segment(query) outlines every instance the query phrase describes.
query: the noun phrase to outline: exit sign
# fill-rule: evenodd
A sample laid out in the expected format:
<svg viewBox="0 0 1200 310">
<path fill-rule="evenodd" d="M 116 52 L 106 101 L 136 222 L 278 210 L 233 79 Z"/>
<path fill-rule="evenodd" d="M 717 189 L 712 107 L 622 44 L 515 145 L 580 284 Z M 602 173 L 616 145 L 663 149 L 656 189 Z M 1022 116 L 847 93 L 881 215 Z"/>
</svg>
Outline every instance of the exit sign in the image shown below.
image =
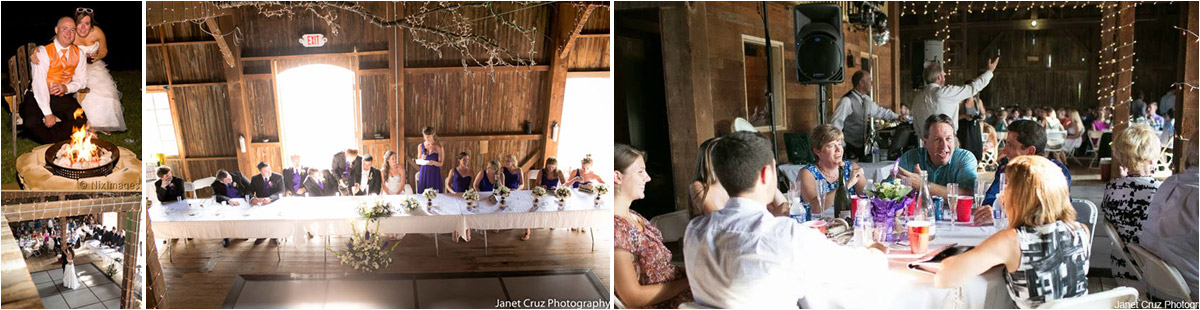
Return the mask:
<svg viewBox="0 0 1200 310">
<path fill-rule="evenodd" d="M 304 34 L 299 41 L 303 46 L 308 47 L 319 47 L 324 45 L 328 40 L 323 34 Z"/>
</svg>

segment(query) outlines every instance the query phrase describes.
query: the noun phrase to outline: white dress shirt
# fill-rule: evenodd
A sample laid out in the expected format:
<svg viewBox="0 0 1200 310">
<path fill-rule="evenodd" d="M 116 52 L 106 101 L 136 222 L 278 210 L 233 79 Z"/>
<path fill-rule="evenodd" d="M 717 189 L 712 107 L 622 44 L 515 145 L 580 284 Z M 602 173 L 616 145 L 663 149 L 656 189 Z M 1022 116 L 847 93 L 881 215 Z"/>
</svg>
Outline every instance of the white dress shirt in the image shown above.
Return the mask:
<svg viewBox="0 0 1200 310">
<path fill-rule="evenodd" d="M 1188 284 L 1191 296 L 1194 300 L 1198 295 L 1198 268 L 1197 253 L 1200 253 L 1198 226 L 1197 222 L 1200 203 L 1197 196 L 1200 191 L 1200 168 L 1192 167 L 1183 172 L 1170 177 L 1159 186 L 1147 210 L 1147 217 L 1143 224 L 1143 229 L 1139 234 L 1140 245 L 1161 258 L 1168 264 L 1177 268 Z"/>
<path fill-rule="evenodd" d="M 864 146 L 865 142 L 866 126 L 869 126 L 866 121 L 867 116 L 889 120 L 897 119 L 899 115 L 889 110 L 882 108 L 875 104 L 870 96 L 864 94 L 860 94 L 857 90 L 851 90 L 848 94 L 839 100 L 838 105 L 832 118 L 832 125 L 837 128 L 843 131 L 845 141 L 849 144 L 857 146 Z"/>
<path fill-rule="evenodd" d="M 932 82 L 914 96 L 912 111 L 916 134 L 920 137 L 925 137 L 925 120 L 931 115 L 944 114 L 951 118 L 956 133 L 958 124 L 957 120 L 960 104 L 964 100 L 978 93 L 987 86 L 993 76 L 992 71 L 987 71 L 966 85 L 948 85 L 942 86 Z"/>
<path fill-rule="evenodd" d="M 361 171 L 360 175 L 359 188 L 359 192 L 364 193 L 369 191 L 369 185 L 368 180 L 371 173 L 369 166 L 368 168 Z"/>
<path fill-rule="evenodd" d="M 61 57 L 62 53 L 70 51 L 69 46 L 63 47 L 55 40 L 52 45 L 40 46 L 36 49 L 35 55 L 38 59 L 38 64 L 31 64 L 32 83 L 31 88 L 34 93 L 35 99 L 44 116 L 52 114 L 49 98 L 50 99 L 49 87 L 46 82 L 50 65 L 50 60 L 48 52 L 53 52 L 58 53 Z M 74 93 L 87 86 L 86 82 L 87 72 L 87 57 L 81 53 L 79 56 L 79 63 L 76 64 L 75 71 L 70 82 L 65 85 L 67 88 L 67 93 Z M 54 47 L 52 51 L 47 48 L 52 46 Z"/>
<path fill-rule="evenodd" d="M 883 255 L 863 249 L 839 246 L 823 236 L 816 230 L 802 226 L 791 218 L 771 216 L 763 203 L 748 198 L 732 197 L 724 208 L 709 215 L 697 217 L 690 222 L 686 230 L 683 247 L 688 281 L 696 302 L 705 306 L 720 308 L 796 308 L 800 299 L 816 287 L 850 287 L 886 274 L 887 260 Z"/>
</svg>

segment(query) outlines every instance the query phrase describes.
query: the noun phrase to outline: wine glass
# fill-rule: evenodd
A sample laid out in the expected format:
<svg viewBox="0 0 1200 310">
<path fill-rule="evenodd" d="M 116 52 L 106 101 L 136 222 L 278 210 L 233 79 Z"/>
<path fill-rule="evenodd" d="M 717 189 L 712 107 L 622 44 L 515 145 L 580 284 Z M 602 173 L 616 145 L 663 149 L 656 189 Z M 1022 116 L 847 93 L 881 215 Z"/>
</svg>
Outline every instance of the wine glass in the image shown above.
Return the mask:
<svg viewBox="0 0 1200 310">
<path fill-rule="evenodd" d="M 987 190 L 987 185 L 986 180 L 981 179 L 977 179 L 975 183 L 974 194 L 974 203 L 973 210 L 978 208 L 982 206 L 982 202 L 985 194 Z"/>
<path fill-rule="evenodd" d="M 947 186 L 947 192 L 943 207 L 943 217 L 948 217 L 950 224 L 950 231 L 954 230 L 956 219 L 958 195 L 958 183 L 949 183 Z"/>
</svg>

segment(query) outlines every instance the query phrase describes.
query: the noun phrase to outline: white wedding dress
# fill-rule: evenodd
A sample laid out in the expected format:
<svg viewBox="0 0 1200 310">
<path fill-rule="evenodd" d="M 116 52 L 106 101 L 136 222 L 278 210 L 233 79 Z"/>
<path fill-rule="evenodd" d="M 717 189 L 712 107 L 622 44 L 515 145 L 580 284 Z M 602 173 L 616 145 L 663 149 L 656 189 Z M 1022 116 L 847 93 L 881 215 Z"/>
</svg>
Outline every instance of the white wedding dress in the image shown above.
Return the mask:
<svg viewBox="0 0 1200 310">
<path fill-rule="evenodd" d="M 119 94 L 116 88 L 115 82 L 107 69 L 103 60 L 98 60 L 87 66 L 87 84 L 89 91 L 80 103 L 88 120 L 89 125 L 93 130 L 113 132 L 126 130 L 126 126 Z M 91 45 L 78 46 L 84 58 L 89 53 L 98 51 L 100 42 Z"/>
<path fill-rule="evenodd" d="M 81 284 L 76 274 L 74 265 L 73 260 L 69 260 L 64 268 L 63 283 L 64 287 L 74 290 L 81 286 Z"/>
</svg>

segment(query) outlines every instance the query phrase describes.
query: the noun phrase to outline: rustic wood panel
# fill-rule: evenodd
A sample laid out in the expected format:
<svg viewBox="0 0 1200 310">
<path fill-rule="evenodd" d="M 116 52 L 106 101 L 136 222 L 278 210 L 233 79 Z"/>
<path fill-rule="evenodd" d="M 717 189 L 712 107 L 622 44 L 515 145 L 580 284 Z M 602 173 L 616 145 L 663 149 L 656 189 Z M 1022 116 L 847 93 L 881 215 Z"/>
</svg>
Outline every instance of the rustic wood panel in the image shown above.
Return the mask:
<svg viewBox="0 0 1200 310">
<path fill-rule="evenodd" d="M 547 79 L 547 72 L 496 72 L 494 83 L 487 73 L 469 73 L 455 72 L 407 74 L 405 78 L 404 106 L 405 132 L 420 133 L 423 126 L 434 126 L 441 135 L 457 135 L 525 132 L 521 123 L 528 121 L 534 131 L 545 126 L 545 121 L 541 115 L 546 108 L 547 101 L 542 91 Z"/>
<path fill-rule="evenodd" d="M 1 272 L 3 276 L 3 292 L 2 305 L 6 308 L 43 308 L 44 306 L 41 301 L 38 290 L 32 280 L 24 258 L 17 241 L 14 237 L 8 221 L 6 217 L 0 217 L 0 227 L 4 227 L 0 233 L 0 241 L 3 245 L 0 256 L 3 262 Z"/>
<path fill-rule="evenodd" d="M 170 23 L 197 22 L 210 17 L 227 15 L 231 12 L 228 10 L 217 9 L 212 3 L 205 1 L 154 1 L 146 3 L 146 20 L 147 26 L 157 26 Z"/>
<path fill-rule="evenodd" d="M 248 143 L 246 156 L 249 158 L 245 166 L 239 168 L 249 179 L 253 175 L 259 173 L 256 167 L 259 162 L 264 161 L 270 165 L 272 170 L 277 173 L 281 173 L 284 168 L 279 144 L 275 143 L 270 143 L 266 144 L 256 143 L 252 144 Z"/>
<path fill-rule="evenodd" d="M 167 74 L 166 69 L 164 66 L 165 61 L 163 52 L 161 47 L 157 46 L 145 47 L 146 67 L 145 73 L 147 85 L 163 85 L 167 84 Z"/>
<path fill-rule="evenodd" d="M 233 133 L 232 123 L 228 109 L 228 93 L 224 85 L 213 85 L 211 86 L 198 86 L 176 87 L 172 90 L 179 109 L 180 126 L 182 130 L 179 137 L 186 149 L 186 154 L 191 157 L 234 156 L 237 147 L 236 138 Z"/>
<path fill-rule="evenodd" d="M 363 18 L 347 11 L 326 9 L 318 9 L 322 14 L 331 13 L 338 15 L 336 23 L 340 28 L 338 33 L 334 34 L 330 26 L 312 12 L 305 10 L 295 10 L 295 16 L 266 18 L 255 8 L 247 7 L 234 10 L 236 23 L 244 35 L 242 42 L 242 55 L 246 57 L 258 56 L 291 55 L 319 53 L 379 50 L 387 50 L 387 36 L 391 34 L 384 29 L 373 25 Z M 298 41 L 302 34 L 320 33 L 325 35 L 329 40 L 324 46 L 307 48 L 300 45 Z M 381 2 L 358 2 L 369 12 L 383 16 L 393 5 Z"/>
<path fill-rule="evenodd" d="M 388 108 L 387 95 L 390 88 L 388 81 L 389 75 L 385 74 L 375 74 L 371 75 L 361 75 L 358 77 L 361 112 L 362 139 L 366 140 L 377 139 L 388 139 L 391 137 L 388 120 Z"/>
<path fill-rule="evenodd" d="M 268 79 L 244 79 L 244 89 L 246 101 L 248 105 L 250 113 L 249 118 L 252 135 L 249 139 L 255 142 L 271 141 L 278 142 L 280 138 L 275 95 L 274 80 Z"/>
<path fill-rule="evenodd" d="M 168 24 L 152 27 L 147 27 L 147 43 L 159 43 L 160 34 L 164 38 L 166 42 L 183 42 L 196 41 L 213 40 L 212 35 L 208 33 L 201 27 L 201 23 L 183 22 L 185 23 L 176 23 Z"/>
<path fill-rule="evenodd" d="M 189 159 L 187 162 L 189 173 L 192 174 L 189 180 L 193 180 L 213 176 L 215 176 L 217 171 L 223 169 L 229 171 L 238 171 L 238 163 L 235 157 L 228 159 L 200 160 L 193 160 Z M 251 176 L 254 172 L 243 172 L 244 175 Z"/>
<path fill-rule="evenodd" d="M 536 152 L 540 154 L 531 162 L 541 162 L 540 150 L 541 140 L 488 140 L 487 153 L 481 153 L 481 141 L 441 141 L 445 153 L 440 155 L 443 163 L 441 179 L 446 178 L 450 172 L 450 168 L 457 166 L 456 156 L 461 152 L 467 152 L 471 158 L 470 166 L 477 171 L 486 167 L 488 161 L 495 160 L 503 163 L 504 157 L 511 153 L 517 157 L 518 164 L 530 154 Z M 419 142 L 412 143 L 406 142 L 405 149 L 411 152 L 404 157 L 410 160 L 407 172 L 409 181 L 415 183 L 414 176 L 418 168 L 410 162 L 417 155 Z"/>
<path fill-rule="evenodd" d="M 507 20 L 522 27 L 536 29 L 532 43 L 521 33 L 509 27 L 499 25 L 495 18 L 487 18 L 492 15 L 485 8 L 463 9 L 464 15 L 476 21 L 470 24 L 475 33 L 488 37 L 498 44 L 523 57 L 527 57 L 531 47 L 534 52 L 534 60 L 538 63 L 547 63 L 549 55 L 546 51 L 546 32 L 549 28 L 551 9 L 550 2 L 529 4 L 505 3 L 496 3 L 495 8 L 497 12 L 513 12 L 502 15 Z M 415 34 L 405 31 L 407 41 L 404 47 L 405 67 L 436 67 L 461 65 L 459 52 L 449 48 L 441 48 L 441 54 L 412 41 Z M 481 60 L 486 60 L 488 56 L 481 49 L 475 48 L 470 53 Z M 418 31 L 415 38 L 422 39 L 433 38 L 430 34 Z M 404 3 L 409 10 L 420 8 L 420 3 Z M 427 22 L 442 18 L 442 13 L 436 13 L 427 18 Z M 515 11 L 530 6 L 537 7 Z"/>
<path fill-rule="evenodd" d="M 184 166 L 183 161 L 177 158 L 172 159 L 168 158 L 164 164 L 161 165 L 171 167 L 174 176 L 187 180 L 194 179 L 185 172 L 183 166 Z"/>
<path fill-rule="evenodd" d="M 170 59 L 170 69 L 172 83 L 207 82 L 219 82 L 224 81 L 223 71 L 218 69 L 225 65 L 217 45 L 174 45 L 165 47 Z"/>
<path fill-rule="evenodd" d="M 575 44 L 569 56 L 569 60 L 568 67 L 570 71 L 601 71 L 610 69 L 609 45 L 610 41 L 609 37 L 582 37 L 576 39 Z"/>
<path fill-rule="evenodd" d="M 595 7 L 593 10 L 588 20 L 582 28 L 580 32 L 586 34 L 601 33 L 610 33 L 610 11 L 611 7 Z"/>
</svg>

